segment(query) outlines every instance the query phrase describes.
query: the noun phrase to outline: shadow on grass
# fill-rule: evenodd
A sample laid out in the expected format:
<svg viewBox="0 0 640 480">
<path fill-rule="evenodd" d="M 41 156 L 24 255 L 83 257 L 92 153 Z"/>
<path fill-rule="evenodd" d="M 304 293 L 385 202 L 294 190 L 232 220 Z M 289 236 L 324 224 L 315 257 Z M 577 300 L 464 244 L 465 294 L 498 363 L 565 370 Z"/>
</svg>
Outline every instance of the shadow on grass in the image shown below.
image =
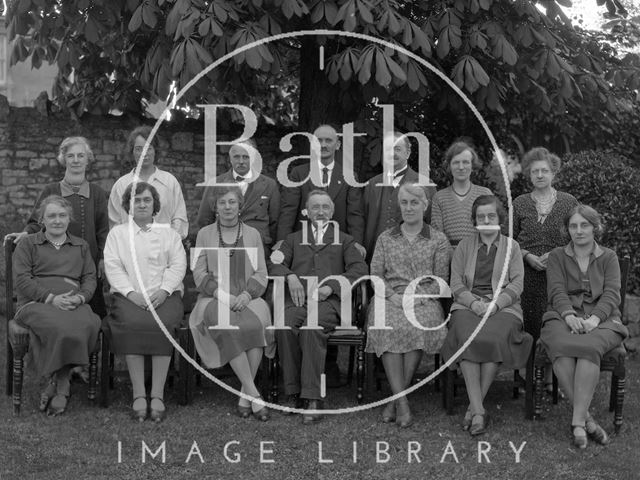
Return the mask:
<svg viewBox="0 0 640 480">
<path fill-rule="evenodd" d="M 139 479 L 164 478 L 365 479 L 576 479 L 604 479 L 629 480 L 638 478 L 640 439 L 639 405 L 640 359 L 629 356 L 623 430 L 607 448 L 590 443 L 586 451 L 579 451 L 570 445 L 570 408 L 566 400 L 555 406 L 545 399 L 543 420 L 532 422 L 524 419 L 524 399 L 512 400 L 509 388 L 492 387 L 486 403 L 493 420 L 486 435 L 473 439 L 458 426 L 466 406 L 464 390 L 457 394 L 455 415 L 447 416 L 441 406 L 441 397 L 430 384 L 409 397 L 416 421 L 410 428 L 401 430 L 394 425 L 381 423 L 379 409 L 327 417 L 322 422 L 304 427 L 298 415 L 286 416 L 274 411 L 270 422 L 262 423 L 252 418 L 243 420 L 234 415 L 236 400 L 231 394 L 205 380 L 196 390 L 193 403 L 185 407 L 177 406 L 177 394 L 167 387 L 166 398 L 168 417 L 163 424 L 135 423 L 129 418 L 130 386 L 126 380 L 118 380 L 111 394 L 111 406 L 105 410 L 86 401 L 86 385 L 74 384 L 68 410 L 62 417 L 48 418 L 36 410 L 40 384 L 31 370 L 27 371 L 23 394 L 22 415 L 13 416 L 10 396 L 0 396 L 0 479 L 37 479 L 104 478 Z M 612 414 L 607 411 L 609 376 L 603 375 L 592 406 L 593 414 L 608 431 L 612 431 Z M 328 390 L 328 407 L 341 408 L 354 405 L 355 392 L 353 386 Z M 386 385 L 381 392 L 367 392 L 366 400 L 378 400 L 389 393 Z M 4 340 L 6 322 L 0 317 L 0 334 Z M 3 357 L 0 379 L 3 388 L 5 382 Z M 516 463 L 515 449 L 520 449 L 520 462 Z M 148 448 L 143 462 L 143 442 Z M 478 455 L 479 448 L 486 450 L 486 456 Z"/>
</svg>

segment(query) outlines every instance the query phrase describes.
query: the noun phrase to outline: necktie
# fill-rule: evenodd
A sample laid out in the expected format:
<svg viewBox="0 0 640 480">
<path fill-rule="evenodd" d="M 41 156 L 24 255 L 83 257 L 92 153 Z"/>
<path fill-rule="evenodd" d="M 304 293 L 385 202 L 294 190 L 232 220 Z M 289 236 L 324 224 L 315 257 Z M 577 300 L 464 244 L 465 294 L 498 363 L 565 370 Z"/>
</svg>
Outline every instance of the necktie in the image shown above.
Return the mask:
<svg viewBox="0 0 640 480">
<path fill-rule="evenodd" d="M 328 187 L 329 174 L 329 170 L 327 167 L 323 167 L 322 183 L 323 187 Z"/>
<path fill-rule="evenodd" d="M 243 177 L 238 175 L 238 176 L 235 177 L 235 181 L 238 183 L 242 182 L 243 180 L 244 182 L 244 178 Z"/>
<path fill-rule="evenodd" d="M 78 194 L 80 190 L 80 187 L 76 186 L 71 186 L 72 191 L 74 194 Z"/>
</svg>

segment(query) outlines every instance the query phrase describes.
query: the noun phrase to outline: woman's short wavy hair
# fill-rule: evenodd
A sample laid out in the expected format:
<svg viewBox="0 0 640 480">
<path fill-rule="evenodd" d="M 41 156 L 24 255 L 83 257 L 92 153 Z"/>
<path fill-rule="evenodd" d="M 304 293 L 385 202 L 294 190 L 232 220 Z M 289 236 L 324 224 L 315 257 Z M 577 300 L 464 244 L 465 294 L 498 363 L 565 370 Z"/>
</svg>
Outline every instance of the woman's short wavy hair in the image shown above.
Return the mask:
<svg viewBox="0 0 640 480">
<path fill-rule="evenodd" d="M 61 143 L 58 149 L 57 161 L 62 165 L 66 167 L 66 161 L 65 157 L 67 152 L 72 146 L 77 145 L 82 145 L 85 150 L 88 162 L 90 165 L 94 160 L 94 155 L 92 150 L 88 141 L 85 137 L 77 136 L 70 137 L 66 137 Z"/>
<path fill-rule="evenodd" d="M 536 161 L 545 161 L 555 176 L 560 171 L 562 162 L 559 157 L 543 147 L 535 147 L 526 152 L 521 161 L 522 168 L 525 175 L 529 176 L 532 163 Z"/>
<path fill-rule="evenodd" d="M 569 226 L 570 220 L 573 215 L 578 214 L 585 218 L 594 228 L 594 239 L 599 240 L 604 231 L 604 227 L 601 214 L 600 214 L 592 207 L 583 204 L 579 204 L 570 210 L 564 218 L 564 225 L 567 235 L 569 232 Z"/>
<path fill-rule="evenodd" d="M 456 140 L 449 146 L 444 155 L 445 170 L 451 175 L 450 169 L 450 165 L 453 158 L 467 150 L 471 153 L 472 157 L 472 169 L 477 170 L 482 167 L 482 163 L 475 149 L 468 141 L 462 140 Z"/>
<path fill-rule="evenodd" d="M 52 204 L 57 205 L 63 208 L 67 211 L 70 220 L 74 220 L 74 213 L 72 204 L 68 200 L 63 197 L 59 195 L 49 195 L 43 199 L 38 207 L 37 212 L 37 217 L 40 223 L 42 223 L 44 217 L 44 213 L 47 206 Z"/>
<path fill-rule="evenodd" d="M 127 138 L 125 146 L 125 155 L 131 162 L 135 164 L 135 158 L 133 152 L 136 140 L 138 136 L 142 137 L 143 139 L 148 140 L 151 135 L 152 127 L 147 125 L 143 125 L 135 128 L 130 132 Z M 152 137 L 150 144 L 157 151 L 159 147 L 159 138 L 157 134 Z"/>
<path fill-rule="evenodd" d="M 146 182 L 137 182 L 135 185 L 135 192 L 132 193 L 134 183 L 129 184 L 124 191 L 122 198 L 122 206 L 126 213 L 129 214 L 129 208 L 131 200 L 131 196 L 139 195 L 148 190 L 151 194 L 153 199 L 153 210 L 152 215 L 154 216 L 161 210 L 161 201 L 157 189 L 152 185 Z"/>
<path fill-rule="evenodd" d="M 239 205 L 239 209 L 241 210 L 244 204 L 244 197 L 241 190 L 240 186 L 233 185 L 229 186 L 217 185 L 212 188 L 210 199 L 210 204 L 211 208 L 215 211 L 217 204 L 218 200 L 225 195 L 229 193 L 233 193 L 238 201 Z"/>
<path fill-rule="evenodd" d="M 423 187 L 416 183 L 405 183 L 400 186 L 398 192 L 398 204 L 400 204 L 400 192 L 403 191 L 417 198 L 422 202 L 425 207 L 425 209 L 428 208 L 429 200 L 425 191 Z"/>
<path fill-rule="evenodd" d="M 474 226 L 477 226 L 476 215 L 477 211 L 480 206 L 491 205 L 495 205 L 499 220 L 499 225 L 504 225 L 507 219 L 507 215 L 502 203 L 498 197 L 494 195 L 482 195 L 477 197 L 472 206 L 471 215 L 471 219 Z"/>
</svg>

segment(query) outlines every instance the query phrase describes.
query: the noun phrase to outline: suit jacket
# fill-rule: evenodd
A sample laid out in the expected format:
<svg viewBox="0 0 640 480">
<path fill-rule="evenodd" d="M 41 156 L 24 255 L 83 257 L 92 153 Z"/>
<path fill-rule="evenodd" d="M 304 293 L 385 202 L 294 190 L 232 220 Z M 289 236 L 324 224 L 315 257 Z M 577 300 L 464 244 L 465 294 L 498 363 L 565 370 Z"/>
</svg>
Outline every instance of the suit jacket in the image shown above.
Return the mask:
<svg viewBox="0 0 640 480">
<path fill-rule="evenodd" d="M 280 195 L 278 187 L 274 180 L 264 175 L 260 174 L 256 180 L 248 184 L 244 199 L 244 203 L 240 213 L 240 219 L 246 224 L 258 230 L 265 245 L 271 245 L 276 237 L 278 213 L 280 206 Z M 207 186 L 203 194 L 197 217 L 197 223 L 200 229 L 215 222 L 215 207 L 213 200 L 214 186 Z M 232 169 L 216 177 L 216 183 L 235 183 Z"/>
<path fill-rule="evenodd" d="M 353 237 L 340 231 L 337 232 L 337 238 L 334 237 L 336 232 L 333 225 L 329 224 L 323 238 L 323 244 L 316 244 L 311 225 L 307 225 L 307 243 L 303 245 L 303 231 L 300 230 L 287 236 L 278 250 L 273 253 L 269 265 L 269 275 L 274 276 L 286 276 L 293 273 L 299 277 L 304 276 L 314 276 L 318 278 L 318 282 L 331 275 L 342 275 L 352 283 L 363 276 L 368 275 L 368 268 L 362 256 L 355 246 L 355 241 Z M 333 294 L 326 300 L 335 304 L 339 309 L 340 299 L 340 289 L 338 280 L 330 280 L 325 283 L 332 288 Z M 292 302 L 288 288 L 286 288 L 286 304 L 291 304 Z M 301 278 L 301 282 L 305 285 L 305 281 Z"/>
<path fill-rule="evenodd" d="M 367 185 L 364 188 L 362 199 L 362 208 L 365 222 L 364 241 L 363 245 L 366 249 L 368 258 L 372 256 L 378 236 L 387 228 L 384 224 L 380 224 L 380 216 L 386 207 L 391 208 L 390 216 L 395 219 L 398 226 L 402 221 L 402 216 L 397 202 L 397 198 L 399 187 L 385 186 L 375 186 L 383 181 L 383 174 L 379 174 L 368 181 Z M 434 186 L 424 187 L 429 201 L 429 205 L 424 215 L 424 220 L 429 225 L 431 217 L 431 200 L 436 191 L 435 185 Z M 419 174 L 407 166 L 407 170 L 400 182 L 400 185 L 407 183 L 416 183 L 419 179 Z M 392 192 L 389 205 L 382 205 L 382 196 L 384 189 L 392 189 Z"/>
<path fill-rule="evenodd" d="M 352 236 L 358 243 L 363 244 L 364 220 L 361 208 L 362 189 L 350 185 L 345 182 L 342 164 L 336 161 L 331 175 L 330 184 L 326 189 L 333 201 L 335 206 L 333 220 L 337 221 L 341 231 L 345 232 Z M 301 228 L 300 221 L 308 219 L 302 213 L 309 193 L 313 190 L 323 188 L 315 186 L 309 178 L 301 187 L 284 187 L 282 191 L 282 198 L 280 215 L 278 221 L 277 240 L 283 240 L 289 234 Z M 291 181 L 299 182 L 307 178 L 310 172 L 310 165 L 307 163 L 293 168 L 289 177 Z"/>
</svg>

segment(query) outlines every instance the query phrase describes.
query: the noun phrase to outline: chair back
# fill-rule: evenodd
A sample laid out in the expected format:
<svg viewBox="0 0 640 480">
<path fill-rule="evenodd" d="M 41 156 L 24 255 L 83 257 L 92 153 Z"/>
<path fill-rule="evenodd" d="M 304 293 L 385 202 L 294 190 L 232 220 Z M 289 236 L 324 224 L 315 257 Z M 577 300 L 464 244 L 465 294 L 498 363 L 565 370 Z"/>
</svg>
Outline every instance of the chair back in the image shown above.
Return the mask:
<svg viewBox="0 0 640 480">
<path fill-rule="evenodd" d="M 621 302 L 619 307 L 621 315 L 621 320 L 624 316 L 624 310 L 629 271 L 630 271 L 630 264 L 631 264 L 629 255 L 619 258 L 619 263 L 621 275 L 621 287 L 620 292 Z"/>
<path fill-rule="evenodd" d="M 15 249 L 15 245 L 12 239 L 7 239 L 4 243 L 5 267 L 5 313 L 7 322 L 14 318 L 15 311 L 15 301 L 13 285 L 12 255 Z"/>
</svg>

